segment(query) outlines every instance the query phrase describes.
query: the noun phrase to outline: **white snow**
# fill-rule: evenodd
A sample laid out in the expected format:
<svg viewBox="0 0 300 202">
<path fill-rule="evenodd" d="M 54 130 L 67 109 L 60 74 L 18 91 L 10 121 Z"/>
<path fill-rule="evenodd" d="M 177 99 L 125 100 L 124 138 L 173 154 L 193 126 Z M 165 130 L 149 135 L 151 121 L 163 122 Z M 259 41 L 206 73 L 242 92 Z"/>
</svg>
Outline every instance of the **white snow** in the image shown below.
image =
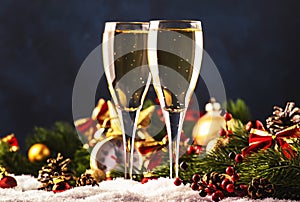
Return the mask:
<svg viewBox="0 0 300 202">
<path fill-rule="evenodd" d="M 114 180 L 101 182 L 98 187 L 96 186 L 92 187 L 92 186 L 77 187 L 60 193 L 56 193 L 39 190 L 36 189 L 41 185 L 36 178 L 26 175 L 14 176 L 18 183 L 17 187 L 10 189 L 0 189 L 0 201 L 18 201 L 27 202 L 37 201 L 41 202 L 60 201 L 80 202 L 87 201 L 139 201 L 144 202 L 151 201 L 189 201 L 193 202 L 206 201 L 211 201 L 211 197 L 201 198 L 198 194 L 198 192 L 194 191 L 187 185 L 175 186 L 172 180 L 165 178 L 160 178 L 156 180 L 151 180 L 144 184 L 134 181 L 126 180 L 119 178 Z M 254 201 L 247 198 L 228 198 L 221 201 L 228 202 L 234 201 L 238 202 L 249 201 Z M 260 201 L 267 202 L 271 201 L 290 202 L 290 200 L 265 199 Z"/>
</svg>

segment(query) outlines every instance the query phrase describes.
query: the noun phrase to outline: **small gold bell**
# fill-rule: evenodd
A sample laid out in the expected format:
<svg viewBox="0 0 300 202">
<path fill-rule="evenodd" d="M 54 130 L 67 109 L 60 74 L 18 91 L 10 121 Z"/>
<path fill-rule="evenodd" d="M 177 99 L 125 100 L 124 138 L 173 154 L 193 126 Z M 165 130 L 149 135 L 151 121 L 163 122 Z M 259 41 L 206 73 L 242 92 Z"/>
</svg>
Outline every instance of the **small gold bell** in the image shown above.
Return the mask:
<svg viewBox="0 0 300 202">
<path fill-rule="evenodd" d="M 219 132 L 221 128 L 225 127 L 225 122 L 224 117 L 220 115 L 221 111 L 221 106 L 220 104 L 216 102 L 215 98 L 211 98 L 209 103 L 206 104 L 205 108 L 206 114 L 199 118 L 195 125 L 193 129 L 192 135 L 194 139 L 194 144 L 203 146 L 207 146 L 208 143 L 213 140 L 219 137 Z"/>
</svg>

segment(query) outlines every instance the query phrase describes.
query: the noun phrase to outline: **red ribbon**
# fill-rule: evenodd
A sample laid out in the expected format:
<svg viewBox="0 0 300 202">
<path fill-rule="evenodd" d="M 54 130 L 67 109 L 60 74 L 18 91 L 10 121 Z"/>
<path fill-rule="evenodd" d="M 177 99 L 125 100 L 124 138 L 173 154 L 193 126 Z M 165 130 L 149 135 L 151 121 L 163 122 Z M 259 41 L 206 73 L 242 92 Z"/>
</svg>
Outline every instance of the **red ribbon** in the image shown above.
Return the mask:
<svg viewBox="0 0 300 202">
<path fill-rule="evenodd" d="M 284 155 L 289 159 L 295 157 L 295 151 L 291 148 L 290 144 L 285 141 L 285 139 L 292 138 L 299 138 L 300 132 L 300 128 L 296 125 L 289 127 L 279 132 L 274 135 L 270 134 L 266 131 L 252 128 L 250 132 L 249 139 L 249 147 L 243 149 L 242 153 L 244 156 L 257 151 L 260 149 L 265 149 L 270 148 L 273 144 L 274 142 L 280 146 L 282 150 Z"/>
</svg>

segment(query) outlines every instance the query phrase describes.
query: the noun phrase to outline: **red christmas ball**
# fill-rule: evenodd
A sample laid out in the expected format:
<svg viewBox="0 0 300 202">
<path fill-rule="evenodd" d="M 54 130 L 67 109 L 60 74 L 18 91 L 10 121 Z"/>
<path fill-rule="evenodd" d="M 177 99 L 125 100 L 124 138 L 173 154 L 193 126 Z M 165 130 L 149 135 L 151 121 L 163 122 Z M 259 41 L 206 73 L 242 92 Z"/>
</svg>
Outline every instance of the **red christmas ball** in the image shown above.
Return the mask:
<svg viewBox="0 0 300 202">
<path fill-rule="evenodd" d="M 12 188 L 17 186 L 17 181 L 15 180 L 16 179 L 10 176 L 4 176 L 0 181 L 0 188 Z"/>
</svg>

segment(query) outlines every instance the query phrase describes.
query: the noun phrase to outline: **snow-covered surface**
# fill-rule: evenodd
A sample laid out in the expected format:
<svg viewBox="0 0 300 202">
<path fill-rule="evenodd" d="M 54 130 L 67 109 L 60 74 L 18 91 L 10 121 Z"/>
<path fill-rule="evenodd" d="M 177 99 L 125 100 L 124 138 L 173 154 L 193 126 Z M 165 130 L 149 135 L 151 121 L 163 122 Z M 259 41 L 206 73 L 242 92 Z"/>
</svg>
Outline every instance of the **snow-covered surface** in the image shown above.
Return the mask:
<svg viewBox="0 0 300 202">
<path fill-rule="evenodd" d="M 173 180 L 162 178 L 156 180 L 152 180 L 144 184 L 134 181 L 119 179 L 101 182 L 98 187 L 96 186 L 92 187 L 90 186 L 78 187 L 59 193 L 48 192 L 36 189 L 40 187 L 40 183 L 33 177 L 26 175 L 14 176 L 18 182 L 18 186 L 12 189 L 0 189 L 0 201 L 20 201 L 25 202 L 38 201 L 42 202 L 47 201 L 97 201 L 150 201 L 198 201 L 211 201 L 211 197 L 201 198 L 198 193 L 187 186 L 182 185 L 177 187 L 173 184 Z M 228 202 L 235 201 L 237 202 L 252 201 L 246 198 L 228 198 L 221 201 Z M 287 202 L 292 200 L 265 199 L 261 201 L 274 201 Z"/>
</svg>

